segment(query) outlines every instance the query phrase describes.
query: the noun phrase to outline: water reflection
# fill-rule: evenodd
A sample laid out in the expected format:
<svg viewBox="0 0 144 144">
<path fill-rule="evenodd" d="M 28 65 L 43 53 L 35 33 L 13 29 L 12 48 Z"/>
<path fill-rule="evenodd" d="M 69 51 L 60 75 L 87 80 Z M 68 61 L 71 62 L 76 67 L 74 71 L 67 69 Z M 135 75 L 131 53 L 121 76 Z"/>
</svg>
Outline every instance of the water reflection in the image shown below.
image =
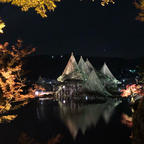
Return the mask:
<svg viewBox="0 0 144 144">
<path fill-rule="evenodd" d="M 0 126 L 0 144 L 7 144 L 11 143 L 16 144 L 20 144 L 24 143 L 27 144 L 31 141 L 34 143 L 38 143 L 43 144 L 48 143 L 49 140 L 56 137 L 58 134 L 62 135 L 62 141 L 59 143 L 68 144 L 79 144 L 92 143 L 93 140 L 95 144 L 100 142 L 100 144 L 105 143 L 103 140 L 105 140 L 109 143 L 118 143 L 112 138 L 117 138 L 121 143 L 125 143 L 129 144 L 128 138 L 129 140 L 130 133 L 127 126 L 121 124 L 121 114 L 128 110 L 127 104 L 123 103 L 119 105 L 120 101 L 115 99 L 111 100 L 107 100 L 106 102 L 94 104 L 84 104 L 75 102 L 67 103 L 67 101 L 63 102 L 59 101 L 60 102 L 50 100 L 42 101 L 36 101 L 28 105 L 21 109 L 19 114 L 17 118 L 13 122 L 9 124 L 5 124 Z"/>
<path fill-rule="evenodd" d="M 19 137 L 18 140 L 17 144 L 55 144 L 60 143 L 62 136 L 59 134 L 53 138 L 50 139 L 45 142 L 40 142 L 38 141 L 34 138 L 30 137 L 27 133 L 23 132 L 22 132 Z"/>
<path fill-rule="evenodd" d="M 89 104 L 85 105 L 71 102 L 72 103 L 65 103 L 59 102 L 60 112 L 60 116 L 62 120 L 63 120 L 65 124 L 68 128 L 70 132 L 74 139 L 77 135 L 79 130 L 81 130 L 82 133 L 85 134 L 86 130 L 91 127 L 93 126 L 95 127 L 101 118 L 108 124 L 116 106 L 122 102 L 119 100 L 108 100 L 107 102 L 100 104 Z"/>
<path fill-rule="evenodd" d="M 84 134 L 85 134 L 86 130 L 91 127 L 96 127 L 96 126 L 100 119 L 103 119 L 106 125 L 107 124 L 108 124 L 111 118 L 111 117 L 115 110 L 115 107 L 121 103 L 121 100 L 111 99 L 103 103 L 91 104 L 84 104 L 76 102 L 70 101 L 72 102 L 62 101 L 61 101 L 58 102 L 46 100 L 48 101 L 39 101 L 36 108 L 37 116 L 38 120 L 41 121 L 46 121 L 52 126 L 51 124 L 55 122 L 56 123 L 62 121 L 64 124 L 68 129 L 73 138 L 75 139 L 77 135 L 79 130 Z"/>
<path fill-rule="evenodd" d="M 51 119 L 55 119 L 59 118 L 59 106 L 57 101 L 47 100 L 40 100 L 37 102 L 36 109 L 37 119 L 40 121 L 46 121 Z"/>
</svg>

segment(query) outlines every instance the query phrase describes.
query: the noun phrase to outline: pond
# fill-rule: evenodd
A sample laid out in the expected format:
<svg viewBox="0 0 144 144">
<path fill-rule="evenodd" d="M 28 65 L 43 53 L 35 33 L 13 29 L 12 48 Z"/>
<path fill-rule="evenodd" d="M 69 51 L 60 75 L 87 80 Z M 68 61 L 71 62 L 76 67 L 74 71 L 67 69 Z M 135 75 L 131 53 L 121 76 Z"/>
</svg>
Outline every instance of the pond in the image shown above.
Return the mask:
<svg viewBox="0 0 144 144">
<path fill-rule="evenodd" d="M 105 102 L 89 103 L 80 103 L 71 101 L 67 103 L 66 101 L 40 100 L 36 100 L 32 102 L 26 106 L 16 112 L 20 114 L 15 120 L 10 123 L 0 124 L 0 144 L 46 144 L 50 143 L 49 140 L 55 137 L 60 137 L 59 143 L 68 144 L 77 143 L 75 144 L 98 143 L 96 144 L 108 143 L 115 144 L 120 143 L 131 144 L 130 134 L 131 136 L 131 129 L 125 125 L 121 123 L 121 118 L 123 114 L 131 115 L 131 111 L 126 101 L 122 101 L 115 99 L 110 99 Z"/>
</svg>

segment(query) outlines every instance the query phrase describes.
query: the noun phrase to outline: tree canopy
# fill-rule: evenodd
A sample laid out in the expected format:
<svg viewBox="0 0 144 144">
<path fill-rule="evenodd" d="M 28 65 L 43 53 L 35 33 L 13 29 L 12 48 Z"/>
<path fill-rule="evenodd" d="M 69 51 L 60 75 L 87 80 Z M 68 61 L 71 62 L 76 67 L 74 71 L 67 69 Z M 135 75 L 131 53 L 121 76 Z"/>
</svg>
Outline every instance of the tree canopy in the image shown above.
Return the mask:
<svg viewBox="0 0 144 144">
<path fill-rule="evenodd" d="M 10 4 L 15 5 L 22 8 L 20 9 L 23 11 L 27 11 L 31 8 L 34 8 L 36 12 L 42 16 L 43 17 L 47 17 L 47 13 L 46 15 L 47 10 L 51 11 L 55 11 L 53 10 L 57 7 L 56 6 L 55 2 L 60 2 L 60 0 L 0 0 L 1 3 L 12 3 Z"/>
<path fill-rule="evenodd" d="M 5 27 L 5 23 L 0 19 L 0 33 L 3 33 L 3 28 Z"/>
<path fill-rule="evenodd" d="M 140 0 L 137 2 L 135 1 L 134 3 L 136 8 L 140 10 L 140 11 L 137 16 L 136 19 L 142 21 L 144 21 L 144 0 Z"/>
<path fill-rule="evenodd" d="M 35 10 L 35 11 L 38 12 L 36 13 L 41 15 L 41 17 L 46 18 L 47 16 L 47 11 L 54 11 L 57 6 L 56 3 L 62 1 L 60 0 L 0 0 L 1 3 L 11 3 L 11 5 L 15 5 L 21 8 L 21 10 L 26 12 L 27 11 L 31 8 Z M 139 10 L 139 12 L 136 18 L 137 20 L 144 21 L 144 0 L 134 0 L 136 1 L 132 1 L 137 9 Z M 112 4 L 116 3 L 115 2 L 115 0 L 97 0 L 98 1 L 100 1 L 102 6 L 105 6 L 111 3 Z M 1 24 L 1 20 L 0 23 L 0 33 L 2 33 L 2 29 L 4 25 Z M 96 0 L 90 0 L 92 1 L 96 1 Z M 85 0 L 80 0 L 83 1 Z"/>
</svg>

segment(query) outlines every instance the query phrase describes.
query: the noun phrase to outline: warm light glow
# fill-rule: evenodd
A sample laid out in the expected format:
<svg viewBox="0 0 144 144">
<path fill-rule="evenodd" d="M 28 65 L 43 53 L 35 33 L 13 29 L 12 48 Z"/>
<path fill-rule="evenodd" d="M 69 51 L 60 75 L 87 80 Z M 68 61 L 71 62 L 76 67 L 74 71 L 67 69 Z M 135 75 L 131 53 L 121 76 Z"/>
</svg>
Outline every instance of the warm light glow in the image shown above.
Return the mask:
<svg viewBox="0 0 144 144">
<path fill-rule="evenodd" d="M 126 114 L 122 114 L 122 118 L 121 116 L 122 120 L 121 118 L 121 123 L 129 127 L 132 127 L 133 126 L 132 117 L 131 117 Z"/>
<path fill-rule="evenodd" d="M 0 33 L 3 33 L 3 28 L 5 27 L 5 23 L 1 20 L 0 21 Z"/>
<path fill-rule="evenodd" d="M 122 92 L 121 96 L 123 97 L 127 97 L 131 95 L 131 94 L 135 95 L 139 94 L 138 95 L 144 96 L 144 91 L 142 90 L 142 86 L 141 85 L 131 84 L 133 85 L 128 85 L 127 84 L 126 89 L 119 90 Z"/>
<path fill-rule="evenodd" d="M 114 0 L 101 0 L 101 5 L 104 6 L 109 4 L 110 3 L 114 4 L 115 3 Z"/>
<path fill-rule="evenodd" d="M 53 94 L 53 92 L 49 91 L 44 91 L 46 90 L 42 91 L 34 89 L 37 91 L 35 91 L 35 95 L 38 97 L 45 95 Z"/>
<path fill-rule="evenodd" d="M 10 122 L 16 118 L 18 116 L 16 115 L 8 115 L 6 116 L 1 116 L 0 119 L 0 123 L 6 122 Z"/>
</svg>

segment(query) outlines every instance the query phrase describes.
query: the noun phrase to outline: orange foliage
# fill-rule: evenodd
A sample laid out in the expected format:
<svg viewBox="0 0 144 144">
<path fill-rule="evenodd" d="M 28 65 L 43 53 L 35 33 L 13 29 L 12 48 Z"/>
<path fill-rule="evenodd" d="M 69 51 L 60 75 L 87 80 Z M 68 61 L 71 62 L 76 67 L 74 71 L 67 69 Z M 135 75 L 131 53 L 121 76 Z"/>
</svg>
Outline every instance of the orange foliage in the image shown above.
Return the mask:
<svg viewBox="0 0 144 144">
<path fill-rule="evenodd" d="M 140 0 L 137 2 L 136 0 L 134 3 L 135 7 L 141 11 L 139 12 L 137 17 L 136 18 L 137 20 L 144 21 L 144 0 Z"/>
<path fill-rule="evenodd" d="M 114 4 L 115 3 L 114 0 L 101 0 L 101 5 L 104 6 L 109 4 L 110 3 Z"/>
<path fill-rule="evenodd" d="M 16 118 L 18 116 L 16 115 L 8 115 L 6 116 L 1 116 L 0 119 L 0 123 L 6 122 L 10 122 Z"/>
<path fill-rule="evenodd" d="M 36 144 L 55 144 L 60 142 L 62 137 L 59 133 L 56 137 L 52 138 L 49 140 L 45 142 L 38 142 L 36 139 L 32 138 L 25 133 L 24 132 L 22 133 L 21 134 L 18 140 L 18 144 L 33 144 L 31 143 Z"/>
<path fill-rule="evenodd" d="M 1 3 L 12 3 L 10 4 L 15 5 L 22 8 L 20 9 L 23 11 L 27 11 L 31 8 L 34 8 L 36 12 L 42 16 L 43 17 L 47 17 L 47 13 L 46 15 L 47 10 L 51 11 L 55 11 L 54 10 L 56 7 L 56 2 L 60 2 L 60 0 L 0 0 Z"/>
<path fill-rule="evenodd" d="M 31 99 L 36 97 L 35 94 L 36 91 L 38 90 L 45 91 L 45 88 L 42 87 L 36 84 L 35 83 L 33 88 L 31 88 L 33 87 L 29 88 L 28 93 L 24 95 L 22 94 L 21 93 L 20 97 L 16 97 L 16 101 L 22 101 L 26 99 L 31 98 Z M 40 96 L 41 96 L 41 95 L 40 94 Z"/>
<path fill-rule="evenodd" d="M 0 98 L 0 112 L 2 112 L 4 110 L 8 111 L 11 107 L 11 104 L 9 104 L 13 101 L 17 101 L 22 99 L 28 97 L 27 93 L 26 96 L 23 91 L 23 89 L 25 86 L 25 79 L 21 78 L 22 66 L 22 58 L 30 54 L 36 50 L 34 48 L 30 50 L 22 48 L 22 41 L 20 40 L 18 40 L 16 45 L 10 47 L 8 42 L 3 43 L 5 44 L 0 44 L 0 87 L 1 91 Z"/>
<path fill-rule="evenodd" d="M 138 94 L 140 94 L 138 95 L 144 96 L 144 91 L 142 90 L 142 86 L 141 85 L 131 84 L 133 85 L 128 85 L 127 84 L 126 89 L 122 89 L 121 92 L 122 92 L 121 96 L 123 97 L 127 97 L 131 95 L 131 94 L 135 94 L 133 95 Z"/>
</svg>

